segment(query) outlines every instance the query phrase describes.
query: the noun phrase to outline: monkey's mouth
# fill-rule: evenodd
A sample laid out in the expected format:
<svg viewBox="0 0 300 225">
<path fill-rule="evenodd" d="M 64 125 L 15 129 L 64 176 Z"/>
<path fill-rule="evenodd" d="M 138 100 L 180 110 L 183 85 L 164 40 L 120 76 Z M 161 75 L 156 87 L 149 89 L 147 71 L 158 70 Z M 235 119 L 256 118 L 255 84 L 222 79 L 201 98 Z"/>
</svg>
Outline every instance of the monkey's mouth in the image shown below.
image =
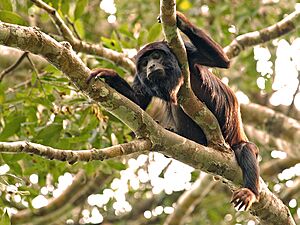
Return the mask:
<svg viewBox="0 0 300 225">
<path fill-rule="evenodd" d="M 164 77 L 165 73 L 163 69 L 155 69 L 157 70 L 150 71 L 147 76 L 148 79 L 152 81 L 158 80 Z"/>
</svg>

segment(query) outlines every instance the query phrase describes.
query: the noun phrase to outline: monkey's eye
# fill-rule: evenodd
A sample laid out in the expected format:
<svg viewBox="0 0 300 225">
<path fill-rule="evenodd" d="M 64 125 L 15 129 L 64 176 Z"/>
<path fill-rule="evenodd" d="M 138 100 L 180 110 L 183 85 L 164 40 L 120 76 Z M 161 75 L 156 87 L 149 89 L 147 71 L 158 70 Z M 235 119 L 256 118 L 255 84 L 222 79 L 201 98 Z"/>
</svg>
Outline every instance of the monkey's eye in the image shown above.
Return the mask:
<svg viewBox="0 0 300 225">
<path fill-rule="evenodd" d="M 145 58 L 141 60 L 140 64 L 142 68 L 146 67 L 148 62 L 149 61 Z"/>
<path fill-rule="evenodd" d="M 161 56 L 160 52 L 156 51 L 151 54 L 151 55 L 153 59 L 159 59 Z"/>
</svg>

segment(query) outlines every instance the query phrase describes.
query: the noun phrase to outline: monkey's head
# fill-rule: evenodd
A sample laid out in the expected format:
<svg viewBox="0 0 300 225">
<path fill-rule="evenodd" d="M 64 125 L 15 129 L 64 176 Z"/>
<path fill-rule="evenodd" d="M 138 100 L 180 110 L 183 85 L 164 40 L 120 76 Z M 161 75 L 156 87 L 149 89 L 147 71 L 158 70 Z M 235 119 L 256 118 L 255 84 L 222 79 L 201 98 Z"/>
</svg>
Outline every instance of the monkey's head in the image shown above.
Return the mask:
<svg viewBox="0 0 300 225">
<path fill-rule="evenodd" d="M 136 57 L 136 62 L 137 76 L 141 82 L 145 90 L 149 95 L 158 97 L 164 100 L 177 104 L 177 94 L 179 89 L 183 82 L 183 76 L 182 78 L 180 67 L 176 58 L 169 48 L 166 42 L 155 42 L 150 44 L 149 44 L 139 51 Z"/>
</svg>

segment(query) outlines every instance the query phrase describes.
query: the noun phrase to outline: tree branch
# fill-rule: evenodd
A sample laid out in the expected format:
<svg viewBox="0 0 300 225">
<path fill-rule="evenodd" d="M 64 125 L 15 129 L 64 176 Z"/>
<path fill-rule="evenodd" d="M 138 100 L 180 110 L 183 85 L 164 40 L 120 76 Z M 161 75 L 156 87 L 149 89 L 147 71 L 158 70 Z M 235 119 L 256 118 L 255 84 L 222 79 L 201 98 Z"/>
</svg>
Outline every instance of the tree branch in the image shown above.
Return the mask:
<svg viewBox="0 0 300 225">
<path fill-rule="evenodd" d="M 100 186 L 106 182 L 109 176 L 101 173 L 97 171 L 91 176 L 87 178 L 86 174 L 83 170 L 78 172 L 74 179 L 72 183 L 59 197 L 55 198 L 46 206 L 36 210 L 28 209 L 20 211 L 12 216 L 11 220 L 13 224 L 22 224 L 26 223 L 31 222 L 31 224 L 40 224 L 47 223 L 55 221 L 62 216 L 66 215 L 66 211 L 67 212 L 76 207 L 84 203 L 83 202 L 89 195 L 94 193 L 99 190 L 99 186 Z"/>
<path fill-rule="evenodd" d="M 39 209 L 35 210 L 34 214 L 39 217 L 44 216 L 52 212 L 57 210 L 59 208 L 64 204 L 66 204 L 71 197 L 82 188 L 82 186 L 86 185 L 87 180 L 86 178 L 86 174 L 84 170 L 80 170 L 75 176 L 71 185 L 65 190 L 63 194 L 62 194 L 58 197 L 53 199 L 48 205 Z M 15 222 L 13 223 L 23 222 L 27 221 L 32 218 L 33 214 L 32 210 L 30 209 L 25 209 L 20 211 L 11 218 Z"/>
<path fill-rule="evenodd" d="M 291 143 L 288 142 L 279 138 L 276 138 L 262 130 L 259 130 L 251 125 L 244 124 L 244 128 L 246 132 L 248 137 L 253 141 L 260 144 L 260 145 L 266 147 L 263 149 L 267 150 L 274 149 L 278 149 L 287 152 L 289 155 L 297 157 L 297 154 L 294 154 L 300 151 L 300 146 L 296 146 Z"/>
<path fill-rule="evenodd" d="M 248 124 L 259 125 L 261 129 L 265 130 L 268 133 L 273 135 L 274 137 L 282 139 L 287 141 L 295 146 L 300 146 L 300 123 L 293 119 L 275 111 L 269 108 L 252 103 L 250 104 L 241 104 L 241 111 L 244 122 Z M 299 152 L 294 151 L 294 155 L 295 154 L 299 155 Z"/>
<path fill-rule="evenodd" d="M 149 140 L 140 139 L 128 143 L 116 145 L 114 146 L 102 149 L 80 150 L 62 150 L 56 149 L 51 147 L 29 142 L 19 141 L 21 142 L 0 142 L 0 152 L 5 153 L 18 153 L 22 152 L 25 153 L 29 153 L 41 156 L 48 159 L 54 159 L 62 161 L 67 161 L 72 164 L 79 161 L 85 161 L 100 160 L 102 161 L 107 159 L 114 158 L 119 156 L 126 155 L 138 152 L 142 152 L 151 148 L 151 144 Z"/>
<path fill-rule="evenodd" d="M 23 52 L 23 53 L 15 63 L 1 72 L 0 75 L 0 84 L 1 82 L 6 75 L 18 67 L 23 60 L 28 54 L 28 52 Z"/>
<path fill-rule="evenodd" d="M 284 201 L 287 205 L 289 201 L 293 198 L 294 198 L 298 197 L 300 193 L 299 194 L 300 184 L 300 177 L 299 177 L 295 179 L 294 182 L 293 186 L 285 189 L 285 191 L 284 189 L 280 195 L 282 200 Z"/>
<path fill-rule="evenodd" d="M 274 159 L 267 162 L 261 165 L 261 174 L 265 176 L 271 177 L 276 175 L 281 172 L 285 169 L 289 168 L 297 164 L 298 163 L 300 163 L 300 158 L 295 158 L 289 156 L 284 159 Z"/>
<path fill-rule="evenodd" d="M 277 23 L 261 30 L 248 33 L 239 36 L 234 39 L 229 45 L 224 48 L 224 50 L 229 58 L 231 58 L 235 57 L 241 53 L 245 48 L 264 43 L 277 38 L 286 34 L 298 27 L 299 27 L 300 21 L 300 10 L 296 10 Z"/>
<path fill-rule="evenodd" d="M 203 198 L 205 198 L 217 183 L 218 182 L 215 182 L 211 179 L 212 177 L 206 174 L 204 177 L 201 177 L 196 180 L 192 186 L 190 190 L 186 191 L 181 195 L 176 203 L 176 206 L 173 213 L 168 216 L 164 224 L 165 225 L 179 225 L 183 224 L 185 218 L 191 214 L 197 205 L 201 202 Z"/>
<path fill-rule="evenodd" d="M 50 6 L 41 0 L 31 0 L 35 5 L 44 10 L 50 15 L 58 29 L 62 35 L 65 39 L 67 41 L 71 44 L 75 51 L 82 52 L 93 55 L 96 55 L 110 60 L 116 64 L 128 70 L 133 74 L 135 74 L 135 66 L 134 62 L 125 55 L 125 54 L 114 51 L 110 49 L 106 48 L 101 45 L 97 44 L 92 44 L 82 41 L 73 35 L 72 31 L 68 27 L 60 16 L 56 9 Z"/>
</svg>

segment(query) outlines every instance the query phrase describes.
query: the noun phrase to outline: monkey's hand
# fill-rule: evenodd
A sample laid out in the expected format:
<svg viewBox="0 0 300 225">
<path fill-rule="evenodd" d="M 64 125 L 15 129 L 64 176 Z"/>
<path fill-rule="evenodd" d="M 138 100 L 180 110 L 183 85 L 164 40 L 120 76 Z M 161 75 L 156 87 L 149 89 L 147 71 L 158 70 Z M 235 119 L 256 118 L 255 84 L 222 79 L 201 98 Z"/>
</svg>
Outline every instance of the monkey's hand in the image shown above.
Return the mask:
<svg viewBox="0 0 300 225">
<path fill-rule="evenodd" d="M 234 204 L 234 207 L 238 207 L 238 210 L 241 210 L 243 207 L 243 205 L 246 212 L 250 207 L 251 207 L 253 203 L 258 201 L 258 198 L 250 189 L 246 188 L 243 188 L 236 190 L 233 194 L 231 202 L 232 203 Z"/>
<path fill-rule="evenodd" d="M 97 79 L 100 78 L 104 79 L 105 82 L 111 86 L 112 86 L 114 82 L 120 78 L 119 76 L 114 70 L 110 69 L 103 68 L 99 68 L 92 71 L 90 75 L 87 79 L 86 82 L 89 83 L 93 78 Z"/>
<path fill-rule="evenodd" d="M 188 20 L 181 12 L 177 11 L 176 12 L 176 17 L 177 27 L 181 30 L 185 30 L 190 28 L 194 26 L 188 21 Z M 157 18 L 158 23 L 159 23 L 163 22 L 161 21 L 161 17 L 160 14 Z"/>
<path fill-rule="evenodd" d="M 141 103 L 140 102 L 136 95 L 135 91 L 131 88 L 131 87 L 123 78 L 118 75 L 118 73 L 111 69 L 101 68 L 99 68 L 92 71 L 90 75 L 86 81 L 88 85 L 93 78 L 98 79 L 103 79 L 105 83 L 106 83 L 111 87 L 115 89 L 118 92 L 137 104 Z"/>
<path fill-rule="evenodd" d="M 181 12 L 177 11 L 176 12 L 176 18 L 177 26 L 181 31 L 186 30 L 194 26 L 188 21 L 188 20 Z M 157 18 L 158 23 L 162 23 L 161 17 L 160 14 Z"/>
</svg>

